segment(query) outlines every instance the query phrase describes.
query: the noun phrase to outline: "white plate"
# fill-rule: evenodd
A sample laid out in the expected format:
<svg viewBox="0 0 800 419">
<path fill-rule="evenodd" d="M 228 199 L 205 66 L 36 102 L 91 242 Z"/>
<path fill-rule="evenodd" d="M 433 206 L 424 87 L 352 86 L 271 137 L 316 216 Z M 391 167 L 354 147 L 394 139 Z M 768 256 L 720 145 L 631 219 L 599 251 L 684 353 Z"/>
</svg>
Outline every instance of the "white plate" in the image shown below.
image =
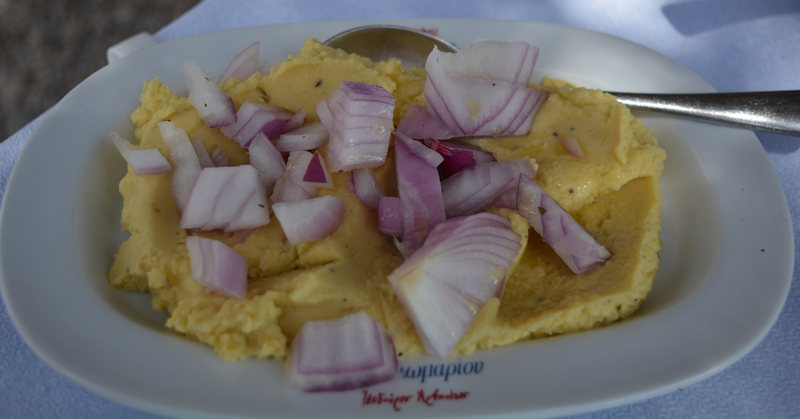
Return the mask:
<svg viewBox="0 0 800 419">
<path fill-rule="evenodd" d="M 121 201 L 116 187 L 126 167 L 106 138 L 109 130 L 132 131 L 128 116 L 137 105 L 143 81 L 157 77 L 179 90 L 184 88 L 178 62 L 191 57 L 212 74 L 219 74 L 233 55 L 254 40 L 262 40 L 261 55 L 272 66 L 298 50 L 306 37 L 325 39 L 338 31 L 368 22 L 330 22 L 245 28 L 176 40 L 135 53 L 93 74 L 54 107 L 25 147 L 14 170 L 3 202 L 0 240 L 3 296 L 10 314 L 24 339 L 43 360 L 68 378 L 101 395 L 124 404 L 167 415 L 284 416 L 370 416 L 403 414 L 410 415 L 493 415 L 523 413 L 536 416 L 575 413 L 617 405 L 665 393 L 718 372 L 751 350 L 770 329 L 787 295 L 793 264 L 791 223 L 785 198 L 773 167 L 755 136 L 749 132 L 650 114 L 640 114 L 669 154 L 661 183 L 664 197 L 661 266 L 652 294 L 633 318 L 601 329 L 481 352 L 469 357 L 450 359 L 417 358 L 401 362 L 402 371 L 462 371 L 448 376 L 404 377 L 368 389 L 369 394 L 396 397 L 397 403 L 366 404 L 363 390 L 330 394 L 305 394 L 284 389 L 281 363 L 269 361 L 224 362 L 207 347 L 166 330 L 163 315 L 149 310 L 149 296 L 122 292 L 107 285 L 105 277 L 115 251 L 124 236 L 119 227 Z M 408 20 L 390 22 L 415 27 L 438 27 L 441 35 L 461 45 L 479 38 L 524 40 L 542 47 L 536 76 L 553 75 L 585 85 L 618 91 L 701 92 L 713 89 L 693 73 L 665 57 L 636 44 L 607 35 L 551 24 L 458 20 Z M 465 395 L 459 399 L 441 399 L 427 406 L 437 388 L 440 395 Z"/>
</svg>

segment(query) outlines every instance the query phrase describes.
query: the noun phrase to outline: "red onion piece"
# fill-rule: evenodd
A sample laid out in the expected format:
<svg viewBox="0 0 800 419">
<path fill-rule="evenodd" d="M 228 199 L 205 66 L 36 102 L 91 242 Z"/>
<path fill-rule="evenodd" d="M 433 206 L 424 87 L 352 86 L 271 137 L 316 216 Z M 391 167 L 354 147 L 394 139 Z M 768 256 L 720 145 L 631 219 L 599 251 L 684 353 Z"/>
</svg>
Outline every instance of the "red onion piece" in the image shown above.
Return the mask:
<svg viewBox="0 0 800 419">
<path fill-rule="evenodd" d="M 414 140 L 404 134 L 397 132 L 395 136 L 402 136 L 408 140 L 407 144 L 409 147 L 416 155 L 424 160 L 433 167 L 438 167 L 444 160 L 444 156 L 428 147 L 420 141 Z"/>
<path fill-rule="evenodd" d="M 317 189 L 315 185 L 303 181 L 306 172 L 313 155 L 307 151 L 296 151 L 290 153 L 285 170 L 277 180 L 270 199 L 272 203 L 310 199 L 316 195 Z"/>
<path fill-rule="evenodd" d="M 351 172 L 350 183 L 351 188 L 362 203 L 373 210 L 377 210 L 378 204 L 378 198 L 384 194 L 375 174 L 371 169 L 358 169 Z"/>
<path fill-rule="evenodd" d="M 270 211 L 264 191 L 259 181 L 257 171 L 250 165 L 215 167 L 203 169 L 197 179 L 186 202 L 181 218 L 180 227 L 186 229 L 214 230 L 222 228 L 226 231 L 234 231 L 255 228 L 270 223 Z"/>
<path fill-rule="evenodd" d="M 140 175 L 149 175 L 158 174 L 170 171 L 171 167 L 166 159 L 157 149 L 141 149 L 115 132 L 111 132 L 110 136 L 115 146 L 122 156 L 135 172 Z"/>
<path fill-rule="evenodd" d="M 299 128 L 304 125 L 306 113 L 303 109 L 298 109 L 287 122 L 284 128 L 284 133 L 292 131 Z"/>
<path fill-rule="evenodd" d="M 429 353 L 442 357 L 448 356 L 469 327 L 480 309 L 490 297 L 500 295 L 509 269 L 521 246 L 518 235 L 511 230 L 509 221 L 503 217 L 492 213 L 479 213 L 469 216 L 452 218 L 439 224 L 433 229 L 423 245 L 388 276 L 388 280 L 403 305 L 424 345 Z"/>
<path fill-rule="evenodd" d="M 499 208 L 506 208 L 516 210 L 517 208 L 518 188 L 521 177 L 523 176 L 533 180 L 536 174 L 536 170 L 530 159 L 525 158 L 521 158 L 507 161 L 505 162 L 511 165 L 514 172 L 514 180 L 505 188 L 503 192 L 495 201 L 493 205 Z"/>
<path fill-rule="evenodd" d="M 260 42 L 256 41 L 235 56 L 228 66 L 218 78 L 217 83 L 220 84 L 226 81 L 231 77 L 243 80 L 247 78 L 258 70 Z"/>
<path fill-rule="evenodd" d="M 279 137 L 288 121 L 290 120 L 293 114 L 283 109 L 265 103 L 244 102 L 237 112 L 237 119 L 236 123 L 220 128 L 223 134 L 236 141 L 241 145 L 246 148 L 258 132 L 262 132 L 271 140 Z"/>
<path fill-rule="evenodd" d="M 215 164 L 202 142 L 200 138 L 193 139 L 191 142 L 197 156 L 201 168 L 211 167 L 215 167 Z"/>
<path fill-rule="evenodd" d="M 539 48 L 520 41 L 492 40 L 481 40 L 465 46 L 457 53 L 437 54 L 438 65 L 442 67 L 449 74 L 505 81 L 520 85 L 528 85 L 531 81 L 534 69 L 539 52 Z"/>
<path fill-rule="evenodd" d="M 306 322 L 291 344 L 287 360 L 286 381 L 288 387 L 308 392 L 319 391 L 340 391 L 365 387 L 392 379 L 398 370 L 398 362 L 393 342 L 388 332 L 366 313 L 362 311 L 338 319 Z"/>
<path fill-rule="evenodd" d="M 306 183 L 309 183 L 317 187 L 326 188 L 334 188 L 333 180 L 327 168 L 324 160 L 319 152 L 315 152 L 310 160 L 302 180 Z"/>
<path fill-rule="evenodd" d="M 535 89 L 517 85 L 509 82 L 457 76 L 451 76 L 429 71 L 425 89 L 426 101 L 438 117 L 458 136 L 494 136 L 523 135 L 530 131 L 533 116 L 547 94 Z"/>
<path fill-rule="evenodd" d="M 211 155 L 212 160 L 216 166 L 229 166 L 230 164 L 226 154 L 224 152 L 219 146 L 215 146 L 212 150 Z"/>
<path fill-rule="evenodd" d="M 230 98 L 200 67 L 197 63 L 191 60 L 184 60 L 180 65 L 187 83 L 189 94 L 189 100 L 198 112 L 201 118 L 209 127 L 213 128 L 226 126 L 232 124 L 238 120 L 234 108 L 234 104 Z"/>
<path fill-rule="evenodd" d="M 457 136 L 501 136 L 526 134 L 530 129 L 534 115 L 547 94 L 527 86 L 536 58 L 531 55 L 534 47 L 521 43 L 509 43 L 505 41 L 487 41 L 468 46 L 457 53 L 444 53 L 435 48 L 430 54 L 426 63 L 427 78 L 424 89 L 427 108 L 435 115 Z"/>
<path fill-rule="evenodd" d="M 384 163 L 390 142 L 390 136 L 393 129 L 393 115 L 395 103 L 395 98 L 380 86 L 363 83 L 346 81 L 317 104 L 316 110 L 321 122 L 329 134 L 328 147 L 328 162 L 332 171 L 336 172 L 355 169 L 376 167 Z"/>
<path fill-rule="evenodd" d="M 177 127 L 170 121 L 161 121 L 158 126 L 164 142 L 170 150 L 170 159 L 174 165 L 174 169 L 172 173 L 172 189 L 179 211 L 183 211 L 184 206 L 188 198 L 196 179 L 200 175 L 201 167 L 199 161 L 192 145 L 184 129 Z"/>
<path fill-rule="evenodd" d="M 248 148 L 250 159 L 250 163 L 257 171 L 261 182 L 266 191 L 273 191 L 276 183 L 286 169 L 286 163 L 281 154 L 274 145 L 263 133 L 259 133 L 254 138 L 249 145 Z"/>
<path fill-rule="evenodd" d="M 377 205 L 378 227 L 381 232 L 387 235 L 395 237 L 401 237 L 403 232 L 403 218 L 401 201 L 399 197 L 380 196 L 377 201 Z"/>
<path fill-rule="evenodd" d="M 336 231 L 343 220 L 346 209 L 344 201 L 334 196 L 322 196 L 316 198 L 274 203 L 272 208 L 289 242 L 294 245 L 308 241 L 324 238 Z"/>
<path fill-rule="evenodd" d="M 211 290 L 228 297 L 241 299 L 246 297 L 247 285 L 247 260 L 222 242 L 197 236 L 191 236 L 186 238 L 186 245 L 189 252 L 191 268 L 193 278 Z"/>
<path fill-rule="evenodd" d="M 413 139 L 449 139 L 455 136 L 451 130 L 438 118 L 420 106 L 412 105 L 408 109 L 403 117 L 399 122 L 396 131 L 404 134 Z"/>
<path fill-rule="evenodd" d="M 577 158 L 584 158 L 585 156 L 580 144 L 576 138 L 571 136 L 567 136 L 559 135 L 558 140 L 563 147 L 573 156 Z"/>
<path fill-rule="evenodd" d="M 487 209 L 505 190 L 510 183 L 516 182 L 519 176 L 509 162 L 492 162 L 479 164 L 463 170 L 444 180 L 441 185 L 444 204 L 447 217 L 452 217 L 472 214 Z"/>
<path fill-rule="evenodd" d="M 395 135 L 395 159 L 396 163 L 398 192 L 401 203 L 403 218 L 403 245 L 407 253 L 411 253 L 421 246 L 428 234 L 435 225 L 445 220 L 445 213 L 440 180 L 437 169 L 413 152 L 409 144 L 413 141 L 402 135 Z"/>
<path fill-rule="evenodd" d="M 454 141 L 449 141 L 445 142 L 432 139 L 422 141 L 427 146 L 437 152 L 443 157 L 443 161 L 438 167 L 440 175 L 443 179 L 448 177 L 459 171 L 477 164 L 496 161 L 494 154 L 486 150 Z"/>
<path fill-rule="evenodd" d="M 280 152 L 287 152 L 305 150 L 313 150 L 320 147 L 328 142 L 329 135 L 324 126 L 318 122 L 311 122 L 293 130 L 287 132 L 283 134 L 275 141 L 275 145 Z"/>
<path fill-rule="evenodd" d="M 588 272 L 608 260 L 612 255 L 605 247 L 600 244 L 573 218 L 537 184 L 529 178 L 522 176 L 520 180 L 518 194 L 518 211 L 542 238 L 551 247 L 573 272 L 579 275 Z"/>
</svg>

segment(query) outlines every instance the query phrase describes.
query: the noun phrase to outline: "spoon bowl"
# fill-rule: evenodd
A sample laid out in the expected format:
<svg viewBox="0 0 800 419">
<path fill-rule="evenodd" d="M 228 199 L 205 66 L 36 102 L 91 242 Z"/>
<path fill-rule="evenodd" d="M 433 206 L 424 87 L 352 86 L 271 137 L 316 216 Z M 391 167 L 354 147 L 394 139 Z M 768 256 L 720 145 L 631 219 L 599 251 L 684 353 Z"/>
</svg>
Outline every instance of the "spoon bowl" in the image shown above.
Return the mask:
<svg viewBox="0 0 800 419">
<path fill-rule="evenodd" d="M 634 109 L 641 109 L 665 113 L 742 128 L 800 136 L 800 90 L 786 91 L 696 94 L 692 93 L 680 94 L 636 93 L 612 92 L 619 102 Z M 399 58 L 406 67 L 423 67 L 428 55 L 434 47 L 447 52 L 457 52 L 457 46 L 437 36 L 418 30 L 406 27 L 391 25 L 367 25 L 353 28 L 334 35 L 324 42 L 325 45 L 337 48 L 375 60 L 384 60 L 392 57 Z"/>
<path fill-rule="evenodd" d="M 439 50 L 450 52 L 456 52 L 457 48 L 451 43 L 437 36 L 418 30 L 402 26 L 388 25 L 367 25 L 353 28 L 336 34 L 325 41 L 325 45 L 337 48 L 375 60 L 384 60 L 390 58 L 399 58 L 405 66 L 423 68 L 428 55 L 435 45 Z"/>
</svg>

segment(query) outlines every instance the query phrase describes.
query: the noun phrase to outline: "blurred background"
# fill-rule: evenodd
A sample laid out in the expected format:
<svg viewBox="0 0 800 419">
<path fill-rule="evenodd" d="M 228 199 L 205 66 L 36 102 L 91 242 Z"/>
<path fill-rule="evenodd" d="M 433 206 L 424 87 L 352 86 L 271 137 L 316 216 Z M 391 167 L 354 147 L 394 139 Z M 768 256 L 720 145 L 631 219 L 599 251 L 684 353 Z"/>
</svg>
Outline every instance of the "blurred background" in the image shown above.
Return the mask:
<svg viewBox="0 0 800 419">
<path fill-rule="evenodd" d="M 57 102 L 80 82 L 106 64 L 107 47 L 143 31 L 154 33 L 197 4 L 199 0 L 172 0 L 168 1 L 146 0 L 62 0 L 58 1 L 44 0 L 0 0 L 0 87 L 0 141 L 4 140 Z"/>
</svg>

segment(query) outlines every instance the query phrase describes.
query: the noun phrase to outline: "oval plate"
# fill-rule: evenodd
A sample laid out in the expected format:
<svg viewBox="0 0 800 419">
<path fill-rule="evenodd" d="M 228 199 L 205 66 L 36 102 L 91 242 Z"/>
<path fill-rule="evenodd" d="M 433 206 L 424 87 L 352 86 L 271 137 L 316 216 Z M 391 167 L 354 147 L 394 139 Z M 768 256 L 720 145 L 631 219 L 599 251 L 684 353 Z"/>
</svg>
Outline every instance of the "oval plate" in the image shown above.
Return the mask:
<svg viewBox="0 0 800 419">
<path fill-rule="evenodd" d="M 49 112 L 18 158 L 3 202 L 0 238 L 3 298 L 22 337 L 44 361 L 66 377 L 107 398 L 148 411 L 167 415 L 214 416 L 380 416 L 402 414 L 439 416 L 525 414 L 535 416 L 562 415 L 609 407 L 662 394 L 716 373 L 749 352 L 773 325 L 788 292 L 793 264 L 791 222 L 784 194 L 766 153 L 751 132 L 645 113 L 639 114 L 669 154 L 661 182 L 664 200 L 661 263 L 654 289 L 638 313 L 626 321 L 591 331 L 524 343 L 446 360 L 423 357 L 401 361 L 401 373 L 393 381 L 364 390 L 327 394 L 304 394 L 284 388 L 281 363 L 273 361 L 224 362 L 209 348 L 166 330 L 163 314 L 150 310 L 148 295 L 127 293 L 108 286 L 106 274 L 118 245 L 125 237 L 118 226 L 122 203 L 116 186 L 127 168 L 106 137 L 111 129 L 132 136 L 129 114 L 136 108 L 143 81 L 158 77 L 181 93 L 186 91 L 178 62 L 191 57 L 211 74 L 219 74 L 235 54 L 255 40 L 262 40 L 260 55 L 271 67 L 296 52 L 308 36 L 323 40 L 342 30 L 367 23 L 387 23 L 416 27 L 438 27 L 440 35 L 461 46 L 479 38 L 525 40 L 542 48 L 535 77 L 555 76 L 586 86 L 618 91 L 711 92 L 712 87 L 680 64 L 641 46 L 609 35 L 550 24 L 471 20 L 394 20 L 309 23 L 244 28 L 183 38 L 149 48 L 105 67 L 80 84 Z"/>
</svg>

